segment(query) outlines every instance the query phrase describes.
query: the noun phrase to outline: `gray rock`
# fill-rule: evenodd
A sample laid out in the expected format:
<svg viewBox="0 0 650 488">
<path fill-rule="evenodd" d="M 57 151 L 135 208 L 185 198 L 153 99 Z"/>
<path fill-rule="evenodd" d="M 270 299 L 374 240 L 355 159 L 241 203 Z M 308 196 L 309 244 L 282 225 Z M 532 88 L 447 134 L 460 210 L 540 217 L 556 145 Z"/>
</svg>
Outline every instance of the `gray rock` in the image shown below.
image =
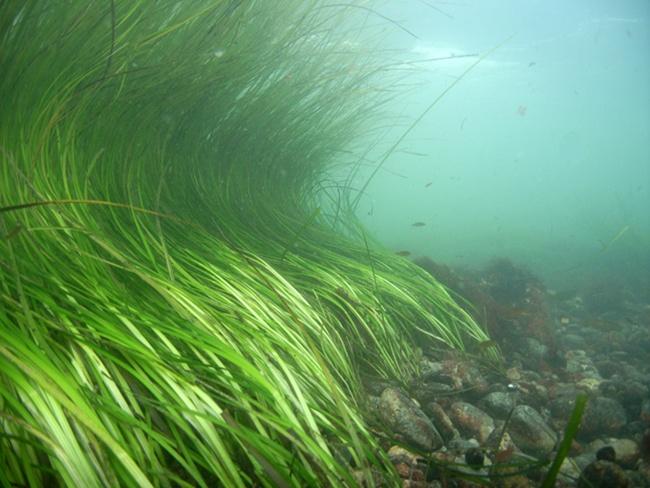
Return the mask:
<svg viewBox="0 0 650 488">
<path fill-rule="evenodd" d="M 578 433 L 578 437 L 587 439 L 605 435 L 615 436 L 627 422 L 627 417 L 623 406 L 616 400 L 605 397 L 596 397 L 589 400 L 586 407 Z"/>
<path fill-rule="evenodd" d="M 453 421 L 456 426 L 464 435 L 476 438 L 481 445 L 486 441 L 491 433 L 494 429 L 494 420 L 486 413 L 480 409 L 468 403 L 462 402 L 455 402 L 450 406 L 449 416 Z"/>
<path fill-rule="evenodd" d="M 518 405 L 514 410 L 507 429 L 515 443 L 524 453 L 536 456 L 542 456 L 549 453 L 554 448 L 556 441 L 556 434 L 545 422 L 541 415 L 532 407 L 525 405 Z"/>
<path fill-rule="evenodd" d="M 496 418 L 505 419 L 515 405 L 515 400 L 512 394 L 508 392 L 497 392 L 495 391 L 485 396 L 479 403 L 479 407 L 489 414 Z"/>
<path fill-rule="evenodd" d="M 379 416 L 394 432 L 403 436 L 406 443 L 423 450 L 436 450 L 443 446 L 443 439 L 430 420 L 412 400 L 399 390 L 395 388 L 387 388 L 381 393 L 379 409 Z"/>
</svg>

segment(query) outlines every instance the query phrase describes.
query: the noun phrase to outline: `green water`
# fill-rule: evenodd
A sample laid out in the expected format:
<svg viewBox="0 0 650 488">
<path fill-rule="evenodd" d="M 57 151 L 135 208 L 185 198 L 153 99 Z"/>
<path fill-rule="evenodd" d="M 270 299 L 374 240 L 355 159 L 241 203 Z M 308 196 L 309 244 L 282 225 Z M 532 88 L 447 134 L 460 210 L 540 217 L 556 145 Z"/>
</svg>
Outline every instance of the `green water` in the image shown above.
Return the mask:
<svg viewBox="0 0 650 488">
<path fill-rule="evenodd" d="M 639 289 L 648 286 L 650 271 L 650 68 L 650 4 L 645 1 L 606 2 L 593 0 L 537 2 L 471 0 L 463 2 L 387 2 L 381 11 L 411 33 L 394 28 L 386 42 L 404 51 L 401 59 L 418 62 L 403 66 L 410 72 L 404 91 L 389 108 L 397 127 L 381 134 L 382 140 L 394 140 L 476 57 L 421 62 L 426 59 L 482 53 L 499 46 L 448 93 L 407 137 L 370 184 L 357 211 L 372 233 L 388 246 L 456 265 L 479 266 L 494 257 L 507 257 L 530 268 L 552 286 L 562 288 L 596 280 L 619 280 Z M 381 142 L 375 152 L 378 159 L 390 144 Z M 412 227 L 418 221 L 428 224 L 423 227 Z"/>
</svg>

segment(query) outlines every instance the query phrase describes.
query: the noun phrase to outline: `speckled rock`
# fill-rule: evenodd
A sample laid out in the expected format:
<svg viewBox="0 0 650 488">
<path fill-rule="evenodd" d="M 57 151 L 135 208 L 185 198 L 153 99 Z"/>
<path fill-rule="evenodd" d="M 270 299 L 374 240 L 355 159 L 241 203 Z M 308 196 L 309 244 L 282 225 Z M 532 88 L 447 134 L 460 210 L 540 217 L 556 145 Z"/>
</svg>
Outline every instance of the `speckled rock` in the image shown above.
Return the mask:
<svg viewBox="0 0 650 488">
<path fill-rule="evenodd" d="M 457 427 L 464 435 L 476 438 L 481 445 L 486 441 L 491 433 L 494 429 L 494 421 L 489 415 L 480 409 L 468 403 L 462 402 L 456 402 L 451 405 L 449 416 Z"/>
<path fill-rule="evenodd" d="M 507 429 L 515 443 L 524 453 L 536 456 L 542 456 L 549 453 L 554 447 L 556 442 L 556 434 L 545 422 L 543 418 L 536 410 L 529 406 L 525 405 L 518 405 L 514 410 Z"/>
<path fill-rule="evenodd" d="M 504 419 L 507 417 L 511 410 L 515 405 L 515 401 L 513 395 L 508 392 L 499 392 L 495 391 L 487 395 L 480 401 L 478 406 L 486 412 L 495 418 Z"/>
<path fill-rule="evenodd" d="M 616 435 L 627 422 L 627 417 L 623 406 L 616 400 L 605 397 L 596 397 L 589 400 L 578 433 L 578 438 L 593 438 L 597 436 L 608 435 Z"/>
<path fill-rule="evenodd" d="M 443 446 L 443 439 L 429 419 L 414 402 L 398 389 L 394 388 L 387 388 L 381 393 L 379 408 L 379 416 L 394 432 L 402 436 L 405 443 L 426 451 L 438 449 Z"/>
<path fill-rule="evenodd" d="M 438 431 L 447 442 L 460 436 L 459 432 L 455 427 L 452 421 L 449 417 L 447 413 L 438 403 L 433 402 L 426 405 L 426 412 L 429 413 L 434 425 Z"/>
</svg>

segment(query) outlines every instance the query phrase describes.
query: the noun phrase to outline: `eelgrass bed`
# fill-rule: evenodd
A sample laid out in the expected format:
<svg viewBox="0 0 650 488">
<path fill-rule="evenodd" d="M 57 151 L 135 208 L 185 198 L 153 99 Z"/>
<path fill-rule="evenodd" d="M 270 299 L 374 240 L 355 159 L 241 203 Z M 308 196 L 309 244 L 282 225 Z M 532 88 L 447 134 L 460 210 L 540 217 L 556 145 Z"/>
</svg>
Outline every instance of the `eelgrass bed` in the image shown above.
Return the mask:
<svg viewBox="0 0 650 488">
<path fill-rule="evenodd" d="M 290 0 L 113 1 L 7 0 L 0 2 L 0 484 L 4 486 L 339 486 L 373 482 L 372 469 L 395 476 L 363 421 L 363 373 L 405 381 L 418 370 L 416 346 L 443 343 L 461 349 L 465 340 L 486 340 L 484 332 L 456 305 L 443 287 L 408 262 L 367 243 L 361 233 L 332 231 L 349 212 L 341 208 L 332 216 L 321 210 L 320 183 L 362 132 L 368 130 L 386 95 L 376 89 L 381 69 L 374 51 L 365 47 L 370 30 L 359 26 L 378 23 L 364 3 L 333 6 L 318 1 Z"/>
</svg>

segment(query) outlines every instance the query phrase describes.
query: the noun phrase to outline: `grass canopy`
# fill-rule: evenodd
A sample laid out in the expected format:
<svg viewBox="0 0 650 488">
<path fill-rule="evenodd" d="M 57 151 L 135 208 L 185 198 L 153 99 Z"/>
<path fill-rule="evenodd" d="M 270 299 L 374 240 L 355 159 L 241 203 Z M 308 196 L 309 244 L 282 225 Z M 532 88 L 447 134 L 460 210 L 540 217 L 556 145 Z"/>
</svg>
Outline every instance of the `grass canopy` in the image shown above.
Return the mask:
<svg viewBox="0 0 650 488">
<path fill-rule="evenodd" d="M 383 70 L 375 43 L 378 17 L 362 1 L 331 6 L 315 0 L 240 1 L 236 0 L 124 0 L 72 2 L 60 0 L 5 0 L 0 3 L 0 381 L 0 482 L 1 486 L 342 486 L 374 482 L 370 472 L 379 469 L 387 480 L 396 476 L 363 419 L 361 376 L 367 372 L 404 382 L 418 370 L 415 344 L 444 344 L 461 349 L 466 340 L 485 341 L 485 334 L 425 272 L 354 233 L 333 231 L 344 215 L 349 229 L 359 229 L 345 208 L 334 217 L 325 212 L 318 191 L 332 167 L 376 121 L 387 92 L 380 91 Z"/>
</svg>

